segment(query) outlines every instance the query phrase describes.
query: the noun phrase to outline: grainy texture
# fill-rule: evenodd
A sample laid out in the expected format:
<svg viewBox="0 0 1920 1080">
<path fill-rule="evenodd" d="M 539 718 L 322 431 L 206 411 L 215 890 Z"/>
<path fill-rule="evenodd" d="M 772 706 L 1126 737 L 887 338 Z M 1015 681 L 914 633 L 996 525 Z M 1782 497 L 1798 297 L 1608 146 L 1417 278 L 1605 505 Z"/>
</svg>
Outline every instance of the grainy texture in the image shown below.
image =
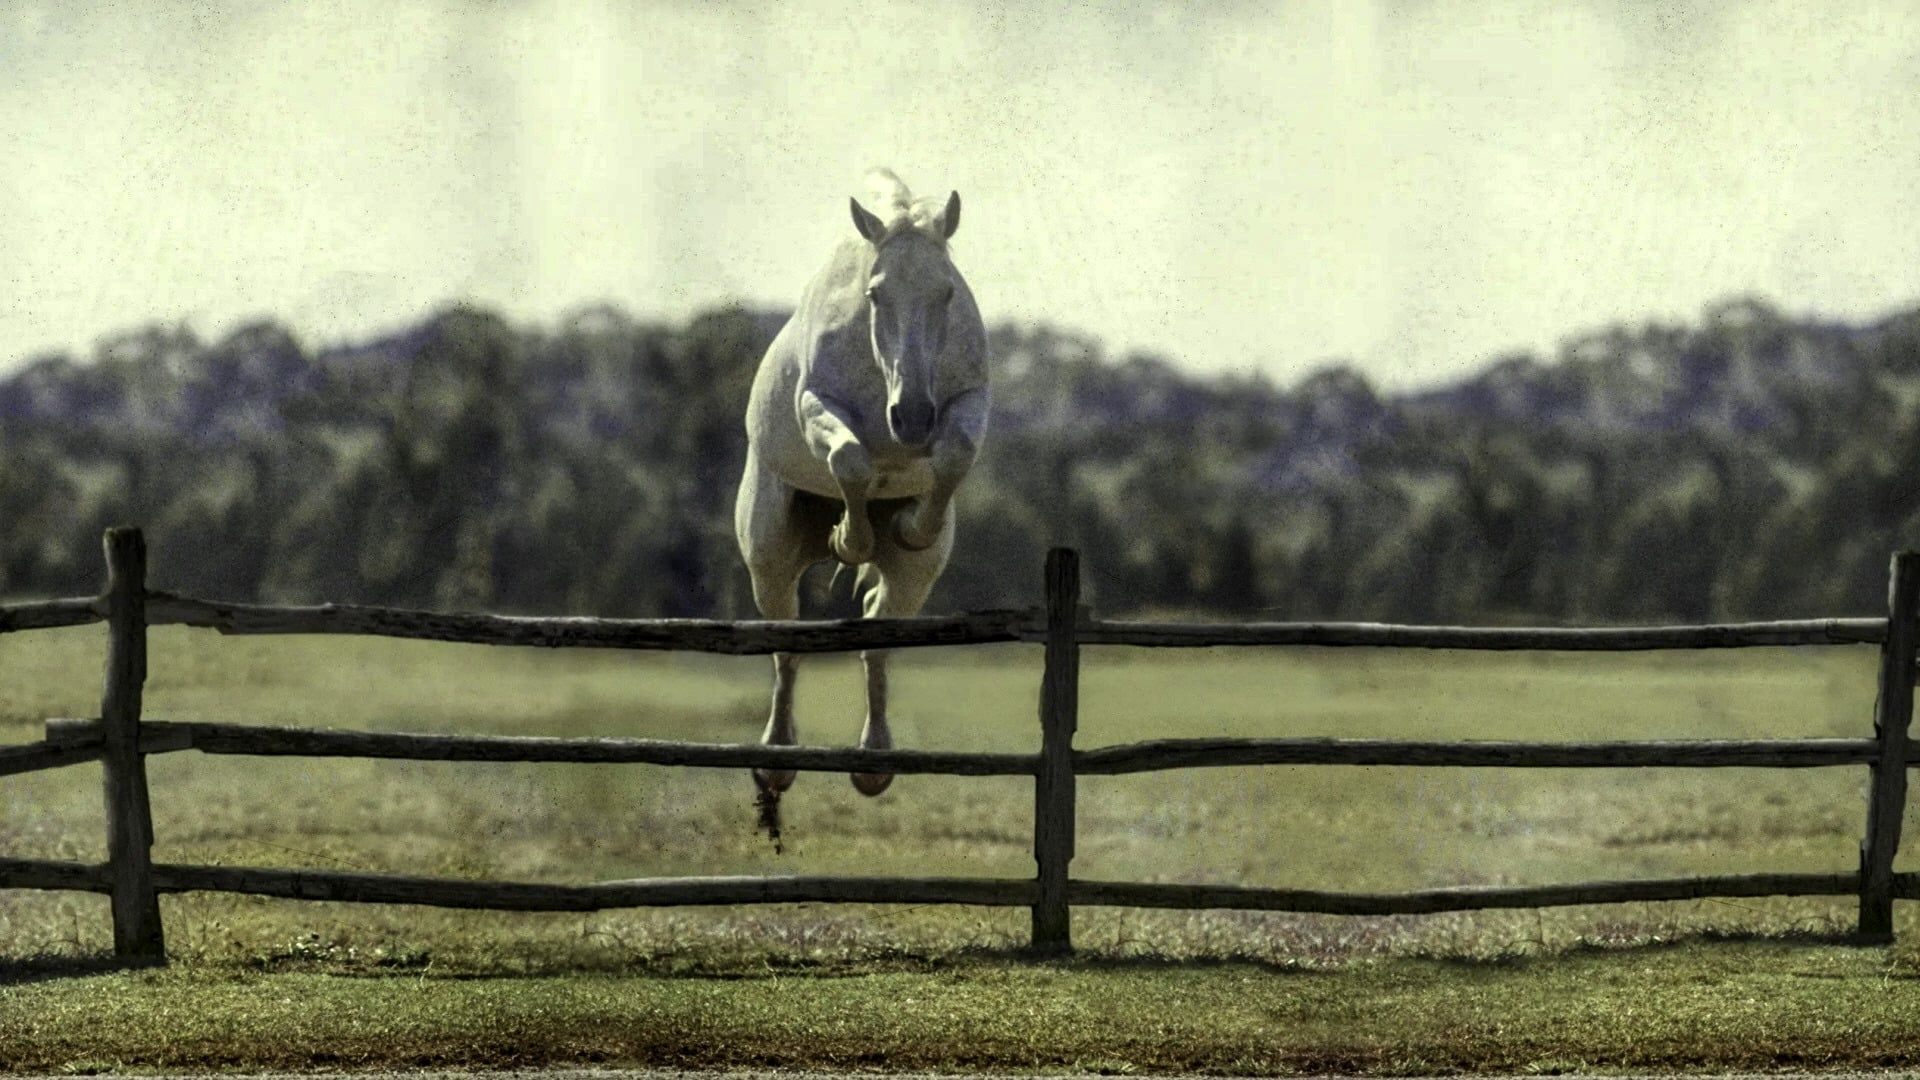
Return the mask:
<svg viewBox="0 0 1920 1080">
<path fill-rule="evenodd" d="M 155 886 L 161 892 L 215 891 L 296 899 L 408 904 L 469 909 L 536 911 L 581 911 L 650 906 L 812 902 L 894 903 L 949 903 L 1006 906 L 1031 905 L 1036 888 L 1032 881 L 1011 879 L 815 877 L 720 877 L 664 878 L 579 884 L 495 882 L 321 870 L 158 864 L 152 867 Z M 0 887 L 112 892 L 113 882 L 109 867 L 65 861 L 0 858 Z"/>
<path fill-rule="evenodd" d="M 614 737 L 554 737 L 371 732 L 219 723 L 149 720 L 141 724 L 141 751 L 150 754 L 192 749 L 214 754 L 515 762 L 631 763 L 723 768 L 756 767 L 835 772 L 863 768 L 912 773 L 977 776 L 1036 774 L 1043 758 L 1033 754 L 701 743 Z M 1878 744 L 1871 739 L 1691 740 L 1560 742 L 1350 740 L 1327 738 L 1249 739 L 1211 738 L 1144 741 L 1072 752 L 1075 774 L 1113 775 L 1183 768 L 1303 764 L 1336 765 L 1617 768 L 1622 767 L 1729 767 L 1800 768 L 1870 764 L 1879 758 Z M 57 764 L 91 759 L 86 747 L 99 741 L 98 721 L 60 718 L 46 721 L 47 743 L 0 750 L 0 773 L 52 767 L 50 763 L 8 768 L 6 761 L 58 756 Z M 1908 765 L 1918 764 L 1909 748 Z"/>
<path fill-rule="evenodd" d="M 205 601 L 156 591 L 151 594 L 150 625 L 176 624 L 215 629 L 224 634 L 357 634 L 494 645 L 698 651 L 734 655 L 754 655 L 778 652 L 813 653 L 1010 642 L 1032 639 L 1035 631 L 1033 614 L 1023 611 L 986 611 L 954 616 L 820 621 L 738 621 L 683 619 L 632 620 L 579 617 L 525 617 L 470 613 L 448 613 L 330 604 L 308 607 L 286 607 Z"/>
<path fill-rule="evenodd" d="M 975 776 L 1035 775 L 1039 758 L 1032 754 L 932 751 L 908 749 L 871 750 L 852 747 L 764 746 L 756 744 L 714 744 L 613 737 L 557 737 L 394 733 L 149 720 L 142 724 L 142 751 L 149 753 L 193 749 L 208 753 L 263 756 L 342 757 L 445 761 L 620 763 L 731 768 L 775 768 L 808 771 L 874 771 Z M 91 720 L 49 720 L 48 737 L 53 744 L 86 739 L 98 730 Z"/>
<path fill-rule="evenodd" d="M 346 872 L 163 864 L 155 867 L 155 883 L 166 892 L 215 891 L 299 899 L 408 904 L 456 908 L 532 911 L 581 911 L 650 906 L 817 902 L 934 904 L 941 903 L 1012 906 L 1031 904 L 1036 886 L 1031 881 L 1004 879 L 934 878 L 786 877 L 661 878 L 576 885 L 480 881 Z"/>
<path fill-rule="evenodd" d="M 990 612 L 953 618 L 805 623 L 732 623 L 692 620 L 538 619 L 346 607 L 292 608 L 216 604 L 143 592 L 144 550 L 136 530 L 108 533 L 109 591 L 104 598 L 4 608 L 15 621 L 109 619 L 111 644 L 102 720 L 48 720 L 46 743 L 0 749 L 0 775 L 106 756 L 111 860 L 100 865 L 0 859 L 0 887 L 92 890 L 113 896 L 118 951 L 123 958 L 163 958 L 156 892 L 221 891 L 304 899 L 516 910 L 587 911 L 631 906 L 811 902 L 979 903 L 1029 907 L 1036 952 L 1070 952 L 1072 903 L 1182 908 L 1236 908 L 1364 915 L 1741 896 L 1861 895 L 1864 930 L 1869 898 L 1888 911 L 1893 897 L 1920 898 L 1920 876 L 1891 871 L 1905 784 L 1920 584 L 1916 556 L 1897 557 L 1889 618 L 1590 630 L 1528 630 L 1328 624 L 1163 625 L 1092 622 L 1080 607 L 1077 555 L 1062 549 L 1048 555 L 1044 621 L 1027 612 Z M 150 865 L 151 832 L 141 755 L 187 749 L 226 754 L 471 761 L 583 762 L 1035 777 L 1034 878 L 677 878 L 570 885 L 203 865 Z M 1073 880 L 1076 775 L 1264 764 L 1568 767 L 1802 767 L 1875 764 L 1868 840 L 1858 873 L 1749 875 L 1370 893 Z M 353 633 L 479 643 L 753 653 L 1023 640 L 1047 646 L 1040 690 L 1041 752 L 1025 754 L 711 744 L 642 739 L 419 734 L 140 720 L 147 619 L 244 633 Z M 1082 642 L 1145 644 L 1371 645 L 1487 649 L 1647 649 L 1883 642 L 1878 740 L 1844 739 L 1546 743 L 1315 739 L 1161 739 L 1074 752 Z"/>
<path fill-rule="evenodd" d="M 1206 647 L 1232 645 L 1425 648 L 1438 649 L 1576 651 L 1627 651 L 1879 643 L 1887 637 L 1885 618 L 1842 618 L 1729 624 L 1596 628 L 1519 628 L 1395 625 L 1367 623 L 1167 623 L 1090 620 L 1081 627 L 1079 639 L 1084 644 L 1154 647 Z"/>
<path fill-rule="evenodd" d="M 96 760 L 103 753 L 96 738 L 91 745 L 49 742 L 0 747 L 0 776 L 33 772 Z"/>
<path fill-rule="evenodd" d="M 110 894 L 114 888 L 111 868 L 103 864 L 87 864 L 70 861 L 0 857 L 0 888 L 46 890 L 85 891 Z"/>
<path fill-rule="evenodd" d="M 1336 739 L 1328 738 L 1256 739 L 1219 739 L 1156 740 L 1080 751 L 1074 755 L 1075 771 L 1082 775 L 1120 774 L 1178 768 L 1296 764 L 1415 766 L 1588 767 L 1811 767 L 1867 764 L 1878 759 L 1878 746 L 1870 739 L 1743 740 L 1607 742 L 1444 742 Z"/>
<path fill-rule="evenodd" d="M 154 868 L 154 879 L 163 892 L 195 892 L 201 890 L 304 899 L 343 899 L 365 903 L 417 903 L 434 907 L 475 907 L 497 911 L 599 911 L 616 907 L 658 907 L 704 903 L 978 903 L 982 905 L 1020 905 L 1033 902 L 1033 882 L 987 878 L 828 878 L 821 876 L 782 878 L 662 878 L 572 886 L 526 882 L 483 882 L 337 871 L 285 871 L 247 867 L 161 867 Z"/>
<path fill-rule="evenodd" d="M 143 685 L 146 677 L 145 543 L 138 528 L 107 529 L 104 541 L 108 572 L 107 598 L 109 638 L 101 718 L 103 772 L 109 860 L 113 876 L 112 907 L 116 956 L 125 961 L 162 964 L 165 959 L 164 933 L 151 874 L 152 826 L 146 775 L 139 743 Z"/>
<path fill-rule="evenodd" d="M 164 892 L 219 891 L 302 899 L 405 903 L 464 908 L 570 911 L 639 906 L 843 901 L 850 902 L 955 903 L 1010 906 L 1032 905 L 1038 890 L 1037 882 L 1011 879 L 770 877 L 665 878 L 577 885 L 485 882 L 330 871 L 158 864 L 152 868 L 157 889 Z M 1376 915 L 1726 897 L 1847 895 L 1856 892 L 1860 875 L 1803 873 L 1674 878 L 1532 886 L 1465 887 L 1378 894 L 1194 884 L 1069 881 L 1066 894 L 1074 904 L 1163 908 L 1267 910 L 1356 915 Z M 0 858 L 0 888 L 112 892 L 112 876 L 107 866 L 64 861 Z M 1920 873 L 1899 873 L 1891 878 L 1893 896 L 1920 900 Z"/>
<path fill-rule="evenodd" d="M 70 598 L 0 605 L 0 633 L 22 630 L 56 628 L 90 624 L 103 620 L 103 604 L 99 598 Z"/>
<path fill-rule="evenodd" d="M 1077 551 L 1057 548 L 1049 552 L 1045 566 L 1046 625 L 1045 662 L 1040 690 L 1041 754 L 1036 786 L 1034 849 L 1040 890 L 1032 912 L 1032 949 L 1045 955 L 1071 952 L 1071 921 L 1067 885 L 1075 838 L 1075 780 L 1072 742 L 1077 726 L 1079 647 L 1076 635 L 1080 587 Z"/>
<path fill-rule="evenodd" d="M 1526 908 L 1607 903 L 1682 900 L 1709 897 L 1814 896 L 1851 894 L 1858 888 L 1859 874 L 1796 874 L 1782 873 L 1599 882 L 1540 886 L 1459 887 L 1388 894 L 1345 893 L 1310 890 L 1163 883 L 1071 882 L 1067 893 L 1074 904 L 1160 908 L 1233 909 L 1356 915 L 1403 915 L 1496 908 Z"/>
<path fill-rule="evenodd" d="M 1861 846 L 1860 898 L 1857 931 L 1863 940 L 1882 942 L 1893 939 L 1892 885 L 1893 864 L 1898 848 L 1906 800 L 1909 729 L 1912 714 L 1916 639 L 1920 637 L 1920 553 L 1900 552 L 1892 557 L 1889 590 L 1889 628 L 1882 650 L 1874 723 L 1880 750 L 1873 765 L 1865 836 Z"/>
</svg>

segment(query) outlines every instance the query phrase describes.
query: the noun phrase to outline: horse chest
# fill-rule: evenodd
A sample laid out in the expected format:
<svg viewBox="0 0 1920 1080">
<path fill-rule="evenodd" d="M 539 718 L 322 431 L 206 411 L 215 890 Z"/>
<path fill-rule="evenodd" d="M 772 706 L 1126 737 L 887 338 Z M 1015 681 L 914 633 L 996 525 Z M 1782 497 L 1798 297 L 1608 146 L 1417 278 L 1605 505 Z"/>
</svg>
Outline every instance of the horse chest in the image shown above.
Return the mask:
<svg viewBox="0 0 1920 1080">
<path fill-rule="evenodd" d="M 874 479 L 869 494 L 873 498 L 905 498 L 923 494 L 932 488 L 933 477 L 930 460 L 922 451 L 911 451 L 893 441 L 883 430 L 877 435 L 857 432 L 870 455 L 874 470 Z M 841 491 L 823 459 L 808 449 L 796 423 L 787 438 L 772 440 L 756 449 L 764 463 L 789 484 L 811 493 L 838 499 Z"/>
</svg>

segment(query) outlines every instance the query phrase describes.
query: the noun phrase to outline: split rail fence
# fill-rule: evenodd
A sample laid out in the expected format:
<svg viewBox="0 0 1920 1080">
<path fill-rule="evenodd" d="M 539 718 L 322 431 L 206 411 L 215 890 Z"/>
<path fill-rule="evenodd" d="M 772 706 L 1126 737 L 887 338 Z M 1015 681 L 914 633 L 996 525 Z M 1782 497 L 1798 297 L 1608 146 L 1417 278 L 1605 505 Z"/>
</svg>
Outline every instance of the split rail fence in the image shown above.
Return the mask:
<svg viewBox="0 0 1920 1080">
<path fill-rule="evenodd" d="M 116 954 L 129 963 L 165 962 L 159 893 L 213 891 L 301 899 L 554 912 L 665 905 L 819 902 L 1029 906 L 1032 949 L 1045 955 L 1071 951 L 1070 914 L 1073 905 L 1235 909 L 1375 915 L 1722 897 L 1858 895 L 1858 936 L 1869 943 L 1892 940 L 1892 900 L 1920 898 L 1920 874 L 1893 872 L 1905 801 L 1920 611 L 1920 553 L 1892 557 L 1888 617 L 1619 628 L 1416 627 L 1360 623 L 1151 623 L 1102 620 L 1082 609 L 1077 553 L 1055 548 L 1045 561 L 1044 608 L 942 617 L 808 622 L 530 618 L 348 606 L 284 607 L 212 602 L 147 589 L 145 541 L 137 528 L 106 533 L 107 588 L 103 596 L 0 606 L 0 632 L 107 622 L 105 693 L 97 720 L 49 720 L 43 742 L 0 747 L 0 776 L 100 760 L 103 765 L 108 851 L 105 864 L 0 857 L 0 888 L 82 890 L 110 895 Z M 792 876 L 663 878 L 576 885 L 472 881 L 383 874 L 154 863 L 145 756 L 191 749 L 202 753 L 459 761 L 636 763 L 683 766 L 1034 777 L 1033 879 Z M 1550 767 L 1867 767 L 1872 777 L 1858 870 L 1832 873 L 1766 873 L 1529 886 L 1460 887 L 1376 894 L 1223 885 L 1092 881 L 1072 878 L 1077 777 L 1185 768 L 1271 764 Z M 625 738 L 565 738 L 384 733 L 142 719 L 148 626 L 201 626 L 229 634 L 348 633 L 496 645 L 694 650 L 737 655 L 1025 642 L 1044 646 L 1037 754 L 709 744 Z M 1452 649 L 1604 651 L 1875 644 L 1882 648 L 1874 737 L 1770 740 L 1555 742 L 1436 742 L 1311 738 L 1159 740 L 1074 750 L 1081 646 L 1359 646 Z"/>
</svg>

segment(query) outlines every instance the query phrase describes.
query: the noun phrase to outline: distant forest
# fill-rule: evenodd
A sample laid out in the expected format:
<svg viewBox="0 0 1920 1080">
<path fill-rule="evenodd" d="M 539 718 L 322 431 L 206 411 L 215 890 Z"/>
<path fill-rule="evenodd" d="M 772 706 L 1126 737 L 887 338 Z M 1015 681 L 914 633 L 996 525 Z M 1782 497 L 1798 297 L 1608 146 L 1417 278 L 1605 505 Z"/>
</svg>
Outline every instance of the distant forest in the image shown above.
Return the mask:
<svg viewBox="0 0 1920 1080">
<path fill-rule="evenodd" d="M 929 612 L 1037 603 L 1044 549 L 1063 544 L 1081 548 L 1090 602 L 1105 614 L 1200 612 L 1269 619 L 1648 621 L 1868 614 L 1883 610 L 1889 552 L 1920 543 L 1920 309 L 1861 326 L 1793 320 L 1762 302 L 1738 299 L 1711 307 L 1696 325 L 1615 326 L 1568 342 L 1554 358 L 1513 355 L 1460 382 L 1411 394 L 1384 395 L 1353 369 L 1332 366 L 1286 388 L 1258 378 L 1199 378 L 1154 355 L 1108 356 L 1096 339 L 1053 329 L 1000 326 L 992 334 L 995 411 L 986 449 L 959 500 L 959 546 Z M 754 367 L 785 313 L 725 309 L 667 326 L 599 307 L 537 330 L 461 306 L 394 337 L 316 353 L 270 322 L 206 342 L 185 328 L 150 327 L 102 341 L 91 357 L 45 356 L 0 377 L 0 596 L 78 595 L 101 587 L 100 532 L 109 523 L 146 526 L 156 586 L 217 598 L 636 616 L 750 616 L 753 608 L 731 532 L 731 504 L 746 441 L 741 418 Z M 816 613 L 849 613 L 821 571 L 809 581 Z"/>
</svg>

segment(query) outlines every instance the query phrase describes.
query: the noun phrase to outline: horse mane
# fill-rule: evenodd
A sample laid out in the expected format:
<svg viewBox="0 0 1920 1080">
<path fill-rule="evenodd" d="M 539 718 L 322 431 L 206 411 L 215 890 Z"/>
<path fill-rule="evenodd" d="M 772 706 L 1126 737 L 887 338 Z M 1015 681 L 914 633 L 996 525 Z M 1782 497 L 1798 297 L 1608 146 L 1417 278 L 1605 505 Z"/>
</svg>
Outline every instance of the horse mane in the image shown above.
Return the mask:
<svg viewBox="0 0 1920 1080">
<path fill-rule="evenodd" d="M 906 184 L 888 167 L 876 167 L 869 170 L 865 178 L 869 200 L 866 207 L 886 225 L 886 240 L 911 228 L 945 247 L 946 237 L 938 219 L 944 208 L 944 201 L 930 198 L 915 198 Z"/>
</svg>

